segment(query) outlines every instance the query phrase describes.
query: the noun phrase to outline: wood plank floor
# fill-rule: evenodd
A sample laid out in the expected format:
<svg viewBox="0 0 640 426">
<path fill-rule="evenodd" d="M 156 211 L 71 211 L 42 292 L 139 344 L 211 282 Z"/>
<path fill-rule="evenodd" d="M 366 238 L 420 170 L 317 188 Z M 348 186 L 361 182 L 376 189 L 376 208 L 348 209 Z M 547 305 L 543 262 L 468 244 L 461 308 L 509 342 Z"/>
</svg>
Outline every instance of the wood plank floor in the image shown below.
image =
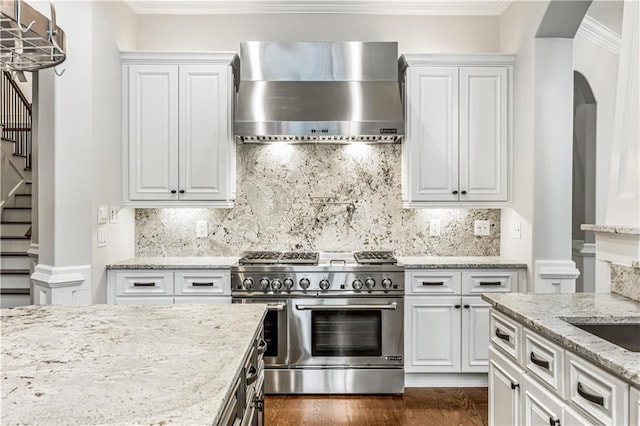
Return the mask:
<svg viewBox="0 0 640 426">
<path fill-rule="evenodd" d="M 350 426 L 425 425 L 488 425 L 488 401 L 487 388 L 407 388 L 404 395 L 346 396 L 319 395 L 299 396 L 265 396 L 265 426 L 313 426 L 317 425 L 330 426 L 346 425 Z"/>
</svg>

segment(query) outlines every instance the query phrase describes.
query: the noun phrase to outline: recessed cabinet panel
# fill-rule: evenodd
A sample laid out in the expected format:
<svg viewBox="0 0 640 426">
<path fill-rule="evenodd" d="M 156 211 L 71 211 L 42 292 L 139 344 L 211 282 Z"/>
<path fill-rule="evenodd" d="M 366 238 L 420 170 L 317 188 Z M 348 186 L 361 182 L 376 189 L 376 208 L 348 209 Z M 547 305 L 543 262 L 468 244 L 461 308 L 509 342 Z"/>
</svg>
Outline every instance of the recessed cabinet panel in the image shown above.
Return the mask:
<svg viewBox="0 0 640 426">
<path fill-rule="evenodd" d="M 216 160 L 228 157 L 228 125 L 226 117 L 227 111 L 225 107 L 227 80 L 227 67 L 200 65 L 183 66 L 180 69 L 180 140 L 180 184 L 185 193 L 180 193 L 180 200 L 215 200 L 227 195 L 225 178 L 229 164 L 225 161 Z"/>
<path fill-rule="evenodd" d="M 521 419 L 521 408 L 520 399 L 521 391 L 522 371 L 520 367 L 510 361 L 493 348 L 489 348 L 489 374 L 488 378 L 489 420 L 489 425 L 517 425 L 522 424 Z"/>
<path fill-rule="evenodd" d="M 479 296 L 464 296 L 462 299 L 462 360 L 461 370 L 464 372 L 486 372 L 488 363 L 489 331 L 489 317 L 490 305 L 482 300 Z"/>
<path fill-rule="evenodd" d="M 523 402 L 524 406 L 523 415 L 523 424 L 534 426 L 562 426 L 563 403 L 550 392 L 539 385 L 525 374 L 522 381 Z"/>
<path fill-rule="evenodd" d="M 131 200 L 170 200 L 175 196 L 170 192 L 178 187 L 177 171 L 178 167 L 178 119 L 177 115 L 178 105 L 177 67 L 164 65 L 131 65 L 129 70 L 129 195 Z"/>
<path fill-rule="evenodd" d="M 454 192 L 458 185 L 458 67 L 422 67 L 410 70 L 410 86 L 411 96 L 408 96 L 409 131 L 411 140 L 420 142 L 412 144 L 411 167 L 415 172 L 411 176 L 412 199 L 422 201 L 454 201 L 458 199 Z"/>
<path fill-rule="evenodd" d="M 507 71 L 506 67 L 461 67 L 460 72 L 460 139 L 459 143 L 460 155 L 460 188 L 462 201 L 506 201 L 508 196 L 507 187 L 508 145 L 507 121 L 508 121 Z"/>
</svg>

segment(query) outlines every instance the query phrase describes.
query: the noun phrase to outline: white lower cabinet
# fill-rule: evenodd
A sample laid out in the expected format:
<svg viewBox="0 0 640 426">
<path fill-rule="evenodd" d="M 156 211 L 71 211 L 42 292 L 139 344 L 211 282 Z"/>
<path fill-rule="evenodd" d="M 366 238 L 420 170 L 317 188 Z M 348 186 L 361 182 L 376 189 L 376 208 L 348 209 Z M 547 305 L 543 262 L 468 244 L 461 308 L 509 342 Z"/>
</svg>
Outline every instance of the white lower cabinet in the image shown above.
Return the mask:
<svg viewBox="0 0 640 426">
<path fill-rule="evenodd" d="M 489 377 L 489 424 L 494 425 L 514 424 L 563 426 L 572 425 L 630 425 L 640 426 L 640 392 L 624 381 L 569 350 L 564 348 L 509 318 L 491 309 L 492 327 L 499 329 L 514 342 L 513 346 L 504 344 L 508 339 L 491 339 Z M 508 392 L 511 383 L 516 383 L 521 373 L 520 398 Z M 523 357 L 514 356 L 513 348 L 523 347 Z M 519 410 L 521 418 L 517 420 Z"/>
<path fill-rule="evenodd" d="M 108 283 L 108 304 L 168 304 L 191 303 L 230 303 L 230 270 L 157 270 L 151 269 L 137 270 L 125 269 L 121 270 L 111 269 L 107 271 Z"/>
<path fill-rule="evenodd" d="M 405 372 L 409 374 L 418 373 L 487 373 L 489 363 L 488 351 L 490 334 L 490 305 L 482 300 L 478 290 L 480 286 L 488 292 L 508 292 L 518 290 L 518 271 L 508 270 L 423 270 L 407 270 L 406 275 L 405 319 Z M 461 385 L 453 376 L 450 385 Z M 423 385 L 430 385 L 428 378 Z M 417 384 L 411 380 L 412 386 Z"/>
</svg>

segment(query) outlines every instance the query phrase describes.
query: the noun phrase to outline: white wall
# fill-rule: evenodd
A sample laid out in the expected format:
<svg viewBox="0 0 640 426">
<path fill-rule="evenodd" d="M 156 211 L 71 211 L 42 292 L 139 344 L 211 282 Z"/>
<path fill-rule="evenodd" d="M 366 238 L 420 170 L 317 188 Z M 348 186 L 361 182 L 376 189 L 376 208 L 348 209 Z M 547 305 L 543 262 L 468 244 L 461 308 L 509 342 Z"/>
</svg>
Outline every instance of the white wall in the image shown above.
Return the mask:
<svg viewBox="0 0 640 426">
<path fill-rule="evenodd" d="M 139 15 L 138 20 L 138 50 L 190 51 L 211 50 L 237 51 L 242 40 L 306 41 L 356 40 L 367 41 L 398 41 L 400 53 L 426 53 L 497 52 L 500 44 L 498 17 L 432 16 L 388 16 L 345 14 L 261 14 L 257 15 Z"/>
<path fill-rule="evenodd" d="M 134 255 L 134 228 L 135 222 L 133 209 L 121 209 L 118 224 L 98 225 L 96 219 L 99 205 L 120 207 L 121 198 L 122 154 L 122 135 L 121 118 L 122 110 L 120 50 L 128 50 L 134 48 L 136 43 L 135 14 L 124 4 L 117 2 L 95 2 L 93 8 L 93 39 L 91 54 L 93 69 L 92 91 L 93 95 L 93 136 L 92 140 L 93 152 L 92 164 L 93 180 L 93 192 L 91 214 L 93 229 L 90 240 L 93 248 L 92 271 L 92 303 L 106 303 L 107 289 L 105 265 Z M 99 227 L 106 227 L 108 235 L 108 247 L 97 248 L 97 231 Z"/>
<path fill-rule="evenodd" d="M 508 53 L 516 53 L 514 72 L 513 164 L 518 166 L 513 169 L 513 208 L 502 209 L 501 226 L 501 256 L 528 263 L 528 282 L 532 283 L 532 231 L 533 217 L 534 141 L 534 66 L 535 62 L 534 37 L 548 2 L 513 2 L 500 18 L 501 51 Z M 521 239 L 511 238 L 511 227 L 514 222 L 521 222 Z"/>
</svg>

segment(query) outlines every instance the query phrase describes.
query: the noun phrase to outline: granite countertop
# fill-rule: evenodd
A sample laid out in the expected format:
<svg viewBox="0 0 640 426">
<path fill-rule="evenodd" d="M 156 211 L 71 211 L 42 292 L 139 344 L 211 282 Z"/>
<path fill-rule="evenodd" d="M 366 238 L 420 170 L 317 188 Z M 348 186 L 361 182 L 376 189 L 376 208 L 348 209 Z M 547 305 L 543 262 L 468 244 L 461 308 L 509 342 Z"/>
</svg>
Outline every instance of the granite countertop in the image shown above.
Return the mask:
<svg viewBox="0 0 640 426">
<path fill-rule="evenodd" d="M 407 268 L 424 269 L 432 269 L 453 268 L 457 269 L 508 268 L 527 268 L 527 264 L 525 263 L 492 256 L 482 257 L 460 257 L 438 256 L 421 256 L 411 257 L 399 256 L 397 260 Z"/>
<path fill-rule="evenodd" d="M 106 265 L 106 269 L 227 269 L 236 264 L 240 256 L 235 257 L 141 257 L 133 258 Z"/>
<path fill-rule="evenodd" d="M 612 323 L 616 322 L 633 323 L 640 323 L 640 303 L 614 293 L 537 294 L 511 293 L 486 293 L 481 296 L 499 311 L 513 318 L 549 339 L 599 365 L 636 386 L 640 386 L 640 353 L 630 351 L 580 329 L 564 321 L 563 318 L 570 319 L 577 323 Z"/>
<path fill-rule="evenodd" d="M 86 305 L 82 306 L 36 305 L 0 310 L 2 329 L 1 341 L 2 380 L 0 424 L 166 424 L 215 424 L 242 368 L 242 359 L 248 354 L 255 334 L 265 315 L 265 306 L 260 304 L 216 305 L 135 306 L 131 305 Z"/>
</svg>

